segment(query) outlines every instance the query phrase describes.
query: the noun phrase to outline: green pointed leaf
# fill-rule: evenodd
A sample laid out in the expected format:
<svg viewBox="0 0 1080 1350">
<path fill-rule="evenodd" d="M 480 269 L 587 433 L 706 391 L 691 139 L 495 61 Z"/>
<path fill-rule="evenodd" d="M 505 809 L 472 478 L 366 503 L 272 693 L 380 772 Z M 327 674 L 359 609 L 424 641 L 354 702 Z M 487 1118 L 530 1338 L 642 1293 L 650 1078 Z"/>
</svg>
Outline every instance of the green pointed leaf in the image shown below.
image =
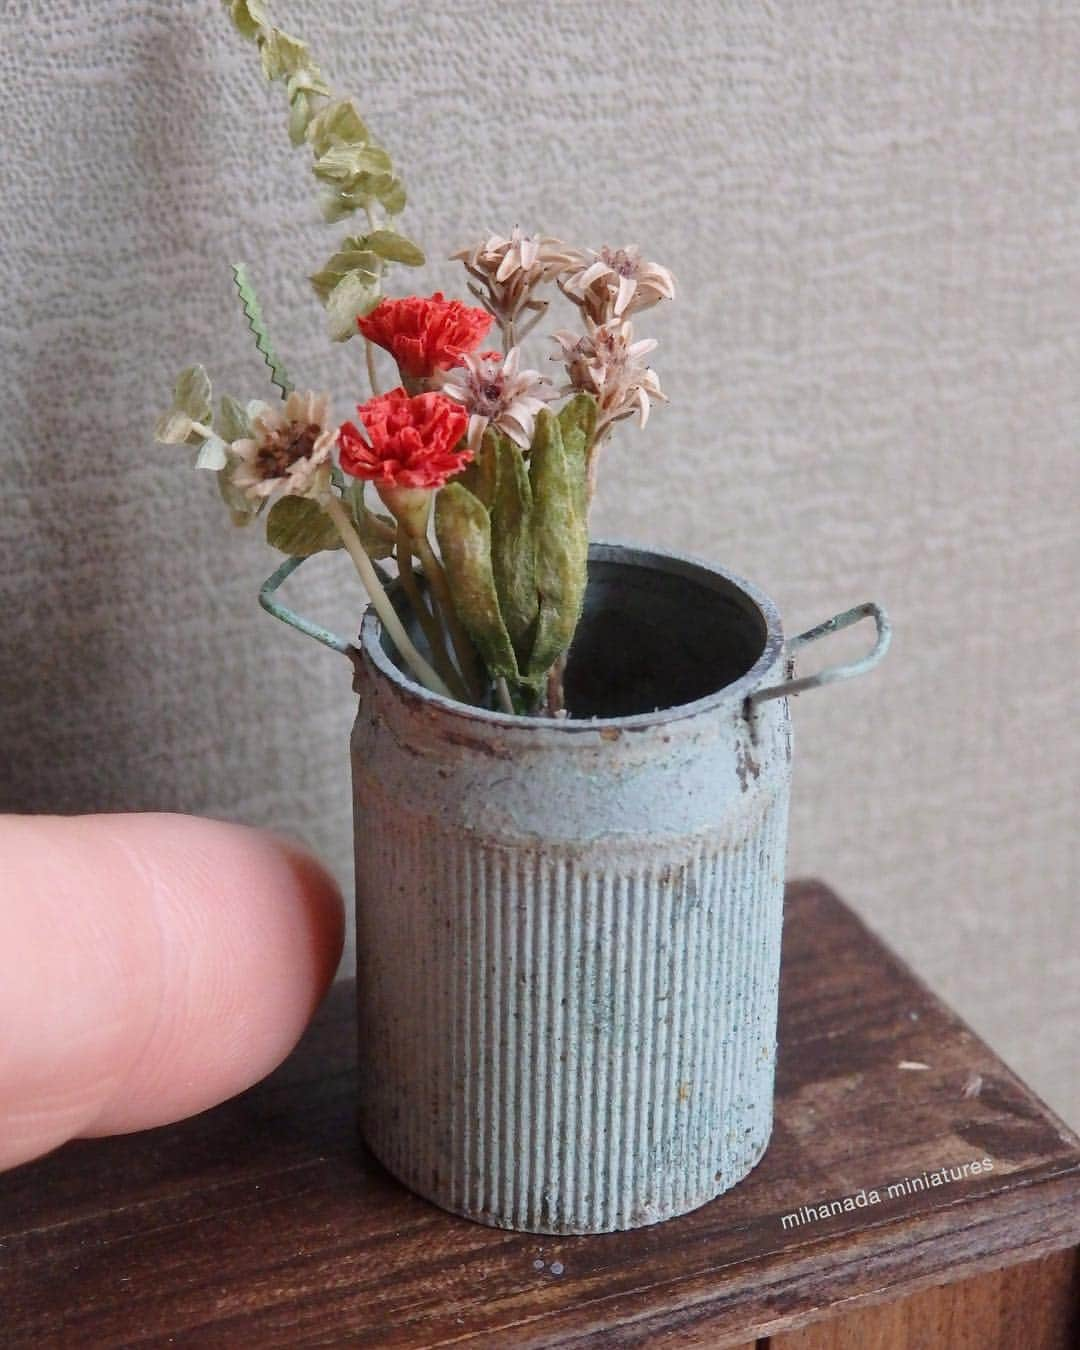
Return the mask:
<svg viewBox="0 0 1080 1350">
<path fill-rule="evenodd" d="M 435 507 L 435 529 L 457 615 L 492 674 L 517 682 L 518 670 L 514 650 L 501 614 L 492 568 L 490 518 L 483 504 L 458 481 L 451 481 L 437 493 Z"/>
<path fill-rule="evenodd" d="M 333 147 L 343 145 L 362 145 L 371 138 L 354 101 L 350 98 L 343 98 L 334 101 L 319 111 L 308 126 L 307 138 L 317 159 L 322 157 Z"/>
<path fill-rule="evenodd" d="M 335 287 L 325 302 L 331 336 L 334 341 L 346 341 L 357 335 L 357 318 L 369 313 L 378 304 L 380 297 L 377 280 L 373 283 L 368 273 L 360 271 L 346 274 Z"/>
<path fill-rule="evenodd" d="M 370 511 L 364 500 L 365 481 L 352 478 L 341 494 L 351 514 L 358 533 L 368 555 L 376 561 L 393 555 L 396 539 L 396 524 L 390 516 Z"/>
<path fill-rule="evenodd" d="M 538 415 L 530 458 L 530 475 L 534 504 L 533 523 L 536 554 L 536 584 L 539 597 L 539 612 L 535 639 L 525 674 L 539 678 L 570 645 L 581 613 L 587 577 L 588 532 L 586 520 L 578 508 L 580 489 L 563 445 L 559 422 L 547 408 Z"/>
<path fill-rule="evenodd" d="M 416 267 L 423 266 L 426 260 L 423 252 L 415 243 L 393 230 L 377 230 L 364 237 L 365 245 L 381 258 L 408 266 Z"/>
<path fill-rule="evenodd" d="M 538 607 L 532 526 L 532 493 L 528 472 L 521 449 L 508 437 L 495 430 L 494 445 L 498 466 L 496 495 L 490 512 L 492 564 L 500 610 L 522 667 L 530 652 L 538 613 Z"/>
</svg>

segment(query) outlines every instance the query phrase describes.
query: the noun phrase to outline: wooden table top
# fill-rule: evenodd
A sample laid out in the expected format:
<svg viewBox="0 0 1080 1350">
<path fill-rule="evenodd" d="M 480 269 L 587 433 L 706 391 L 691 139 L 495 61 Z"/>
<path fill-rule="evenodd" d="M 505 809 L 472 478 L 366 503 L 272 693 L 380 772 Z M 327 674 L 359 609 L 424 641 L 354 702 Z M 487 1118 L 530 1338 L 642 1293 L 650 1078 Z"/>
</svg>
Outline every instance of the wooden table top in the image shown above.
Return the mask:
<svg viewBox="0 0 1080 1350">
<path fill-rule="evenodd" d="M 352 983 L 337 985 L 301 1046 L 275 1075 L 234 1101 L 175 1126 L 115 1139 L 79 1142 L 0 1178 L 0 1343 L 6 1346 L 165 1345 L 293 1347 L 354 1342 L 366 1347 L 480 1344 L 505 1347 L 741 1345 L 829 1314 L 1024 1260 L 1080 1242 L 1080 1141 L 827 890 L 816 883 L 794 883 L 789 889 L 784 944 L 776 1126 L 765 1159 L 737 1188 L 688 1216 L 627 1233 L 588 1237 L 544 1237 L 490 1229 L 447 1214 L 402 1189 L 358 1144 L 354 1130 Z"/>
</svg>

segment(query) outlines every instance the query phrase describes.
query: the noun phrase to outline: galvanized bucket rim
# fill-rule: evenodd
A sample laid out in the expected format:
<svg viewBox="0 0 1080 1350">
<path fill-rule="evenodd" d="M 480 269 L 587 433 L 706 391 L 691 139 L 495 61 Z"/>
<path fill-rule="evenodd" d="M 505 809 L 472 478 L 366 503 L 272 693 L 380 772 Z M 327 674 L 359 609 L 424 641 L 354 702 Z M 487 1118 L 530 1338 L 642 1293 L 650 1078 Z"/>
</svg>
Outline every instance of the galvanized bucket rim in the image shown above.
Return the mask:
<svg viewBox="0 0 1080 1350">
<path fill-rule="evenodd" d="M 743 675 L 701 699 L 646 713 L 611 718 L 561 719 L 511 714 L 477 707 L 435 693 L 418 684 L 390 658 L 382 644 L 382 626 L 372 606 L 366 610 L 359 635 L 362 653 L 381 675 L 411 699 L 466 724 L 560 735 L 602 731 L 642 730 L 663 727 L 723 711 L 739 710 L 770 673 L 783 652 L 784 640 L 779 611 L 766 594 L 750 582 L 720 566 L 696 556 L 613 541 L 597 541 L 590 544 L 589 562 L 607 561 L 654 568 L 714 587 L 718 577 L 741 591 L 756 608 L 765 627 L 765 640 L 759 657 Z"/>
</svg>

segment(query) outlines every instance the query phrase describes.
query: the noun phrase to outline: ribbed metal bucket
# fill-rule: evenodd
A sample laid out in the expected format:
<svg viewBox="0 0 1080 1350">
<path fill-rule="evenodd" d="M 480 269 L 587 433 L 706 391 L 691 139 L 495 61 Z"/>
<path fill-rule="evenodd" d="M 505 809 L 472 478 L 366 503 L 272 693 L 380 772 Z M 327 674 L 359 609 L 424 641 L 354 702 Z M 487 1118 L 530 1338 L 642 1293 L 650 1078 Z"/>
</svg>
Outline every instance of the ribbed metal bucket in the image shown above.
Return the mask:
<svg viewBox="0 0 1080 1350">
<path fill-rule="evenodd" d="M 865 660 L 794 683 L 777 611 L 760 591 L 718 569 L 685 558 L 610 545 L 592 546 L 586 607 L 566 676 L 571 720 L 519 718 L 453 703 L 420 689 L 393 664 L 373 613 L 364 620 L 355 685 L 360 701 L 353 734 L 361 1133 L 373 1152 L 407 1186 L 441 1206 L 484 1223 L 542 1233 L 596 1233 L 648 1224 L 688 1211 L 735 1185 L 762 1158 L 771 1130 L 785 851 L 791 764 L 791 730 L 786 693 L 868 669 L 884 653 L 889 629 L 877 606 L 863 606 L 796 640 L 804 642 L 868 614 L 878 622 L 878 645 Z"/>
</svg>

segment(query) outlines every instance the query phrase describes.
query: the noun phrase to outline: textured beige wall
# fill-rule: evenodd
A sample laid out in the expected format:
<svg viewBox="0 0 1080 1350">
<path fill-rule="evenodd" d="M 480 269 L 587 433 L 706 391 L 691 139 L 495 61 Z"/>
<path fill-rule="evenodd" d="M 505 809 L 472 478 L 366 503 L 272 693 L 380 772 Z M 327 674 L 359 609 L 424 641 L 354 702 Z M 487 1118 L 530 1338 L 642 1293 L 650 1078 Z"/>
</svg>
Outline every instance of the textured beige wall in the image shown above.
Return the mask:
<svg viewBox="0 0 1080 1350">
<path fill-rule="evenodd" d="M 484 228 L 539 223 L 580 241 L 640 242 L 678 272 L 683 298 L 657 320 L 657 363 L 672 399 L 643 437 L 626 431 L 610 454 L 599 522 L 602 533 L 675 546 L 719 560 L 764 585 L 795 630 L 865 597 L 881 597 L 896 620 L 894 653 L 875 677 L 800 698 L 791 870 L 825 876 L 1064 1113 L 1080 1120 L 1080 908 L 1076 900 L 1077 445 L 1080 403 L 1080 13 L 1075 1 L 701 3 L 290 0 L 275 13 L 307 36 L 340 87 L 357 87 L 412 186 L 408 225 L 436 259 Z M 0 13 L 0 77 L 7 95 L 2 171 L 2 571 L 3 805 L 17 809 L 178 808 L 268 823 L 307 836 L 347 879 L 350 829 L 345 751 L 350 699 L 346 664 L 263 617 L 253 595 L 272 560 L 258 540 L 229 532 L 204 481 L 149 444 L 148 425 L 176 368 L 201 357 L 235 393 L 261 392 L 261 373 L 233 306 L 226 264 L 239 255 L 253 263 L 280 346 L 298 377 L 333 387 L 343 410 L 358 387 L 356 345 L 329 351 L 301 276 L 328 251 L 334 234 L 311 221 L 305 161 L 286 147 L 280 103 L 261 89 L 251 51 L 231 35 L 212 0 L 7 0 Z M 358 595 L 344 564 L 322 560 L 296 586 L 309 610 L 353 624 Z M 456 270 L 435 262 L 423 283 L 457 286 Z"/>
</svg>

